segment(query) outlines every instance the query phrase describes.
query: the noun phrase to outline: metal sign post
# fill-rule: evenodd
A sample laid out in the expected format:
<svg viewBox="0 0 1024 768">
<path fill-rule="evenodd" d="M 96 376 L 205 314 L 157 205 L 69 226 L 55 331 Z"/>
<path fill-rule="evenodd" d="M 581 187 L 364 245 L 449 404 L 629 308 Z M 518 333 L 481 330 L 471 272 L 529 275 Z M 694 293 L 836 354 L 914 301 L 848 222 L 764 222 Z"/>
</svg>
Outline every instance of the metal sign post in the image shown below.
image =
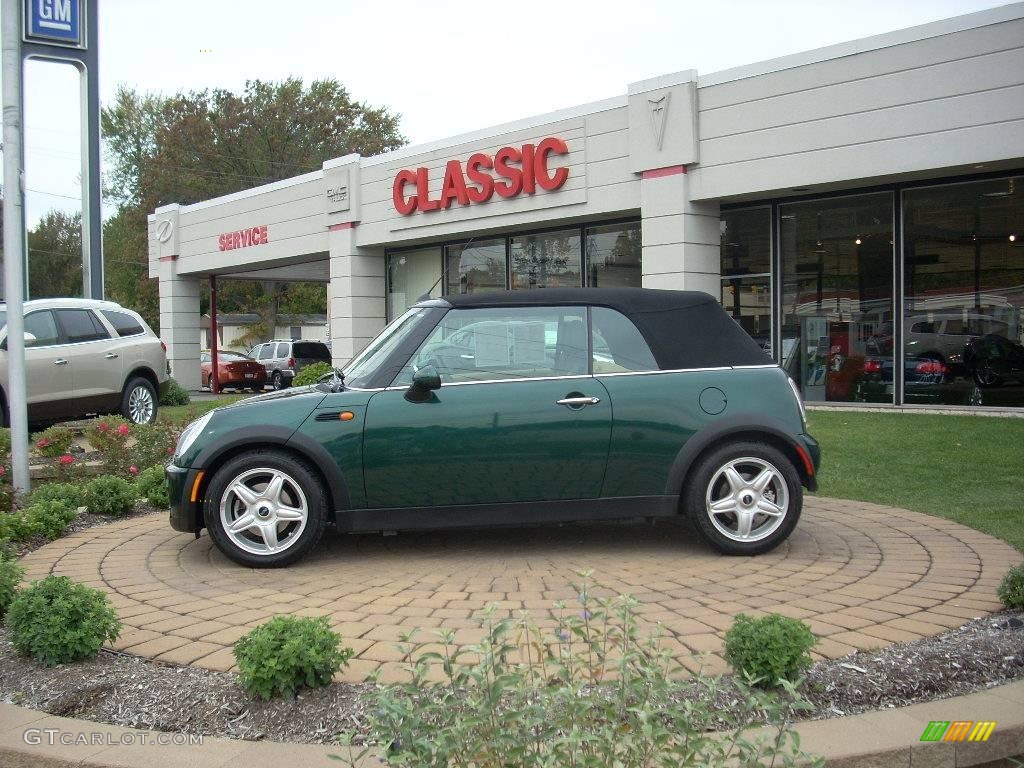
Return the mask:
<svg viewBox="0 0 1024 768">
<path fill-rule="evenodd" d="M 20 34 L 21 0 L 0 0 L 3 81 L 2 94 L 3 120 L 3 170 L 4 188 L 3 211 L 4 270 L 6 294 L 7 354 L 8 379 L 6 392 L 11 434 L 12 484 L 15 491 L 23 493 L 29 491 L 28 434 L 24 356 L 24 335 L 23 296 L 25 263 L 23 205 L 23 169 L 21 98 L 21 73 L 22 63 Z"/>
</svg>

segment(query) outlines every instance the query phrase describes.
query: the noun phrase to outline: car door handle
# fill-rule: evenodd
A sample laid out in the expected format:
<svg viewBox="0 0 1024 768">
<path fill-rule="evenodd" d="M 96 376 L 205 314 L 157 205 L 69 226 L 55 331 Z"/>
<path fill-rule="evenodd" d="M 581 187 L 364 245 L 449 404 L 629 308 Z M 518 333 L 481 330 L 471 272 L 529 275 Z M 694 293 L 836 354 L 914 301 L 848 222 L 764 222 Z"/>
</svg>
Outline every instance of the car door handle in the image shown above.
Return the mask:
<svg viewBox="0 0 1024 768">
<path fill-rule="evenodd" d="M 579 407 L 598 404 L 600 400 L 599 398 L 590 396 L 577 396 L 573 397 L 567 397 L 556 401 L 556 404 L 571 407 Z"/>
<path fill-rule="evenodd" d="M 119 357 L 118 353 L 110 352 L 105 355 L 106 360 L 107 359 L 115 359 Z"/>
<path fill-rule="evenodd" d="M 55 360 L 53 364 L 59 366 L 66 365 L 68 364 L 68 360 L 63 358 L 59 358 Z"/>
</svg>

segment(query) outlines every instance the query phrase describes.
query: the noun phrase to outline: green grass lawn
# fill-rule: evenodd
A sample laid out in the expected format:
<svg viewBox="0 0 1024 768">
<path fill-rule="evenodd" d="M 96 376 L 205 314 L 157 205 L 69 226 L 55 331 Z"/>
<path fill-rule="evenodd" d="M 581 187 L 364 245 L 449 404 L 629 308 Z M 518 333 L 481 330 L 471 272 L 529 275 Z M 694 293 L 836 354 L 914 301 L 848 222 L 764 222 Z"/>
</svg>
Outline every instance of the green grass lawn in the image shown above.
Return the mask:
<svg viewBox="0 0 1024 768">
<path fill-rule="evenodd" d="M 809 430 L 823 446 L 818 494 L 888 504 L 951 519 L 1002 539 L 1024 551 L 1024 419 L 987 417 L 889 413 L 869 413 L 812 411 L 808 414 Z"/>
<path fill-rule="evenodd" d="M 188 405 L 180 406 L 164 406 L 159 409 L 159 416 L 179 422 L 187 422 L 195 419 L 209 411 L 217 407 L 229 404 L 243 399 L 244 395 L 225 395 L 213 400 L 195 401 Z"/>
</svg>

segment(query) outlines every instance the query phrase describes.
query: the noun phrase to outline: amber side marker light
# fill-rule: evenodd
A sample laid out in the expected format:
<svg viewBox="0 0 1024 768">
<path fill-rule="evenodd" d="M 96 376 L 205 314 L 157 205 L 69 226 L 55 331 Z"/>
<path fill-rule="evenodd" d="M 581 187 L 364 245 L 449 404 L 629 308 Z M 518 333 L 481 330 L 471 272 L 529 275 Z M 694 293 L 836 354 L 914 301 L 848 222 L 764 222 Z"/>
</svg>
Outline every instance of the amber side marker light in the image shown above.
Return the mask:
<svg viewBox="0 0 1024 768">
<path fill-rule="evenodd" d="M 341 411 L 338 418 L 342 421 L 349 421 L 355 419 L 355 414 L 350 411 Z"/>
<path fill-rule="evenodd" d="M 197 472 L 191 491 L 190 500 L 193 503 L 197 501 L 202 480 L 206 471 L 202 470 Z"/>
</svg>

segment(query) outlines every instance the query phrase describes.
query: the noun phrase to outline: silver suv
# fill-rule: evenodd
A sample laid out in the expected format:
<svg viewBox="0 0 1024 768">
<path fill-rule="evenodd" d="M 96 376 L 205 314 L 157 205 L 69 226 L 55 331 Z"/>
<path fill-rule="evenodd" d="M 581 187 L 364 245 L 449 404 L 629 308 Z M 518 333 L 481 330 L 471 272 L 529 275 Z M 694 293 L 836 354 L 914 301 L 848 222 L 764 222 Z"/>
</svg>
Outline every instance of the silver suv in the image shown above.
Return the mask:
<svg viewBox="0 0 1024 768">
<path fill-rule="evenodd" d="M 168 386 L 166 347 L 137 313 L 109 301 L 52 298 L 27 301 L 24 305 L 25 361 L 29 421 L 36 422 L 82 417 L 89 414 L 118 412 L 134 423 L 150 423 L 156 419 L 159 396 Z M 0 303 L 0 416 L 3 426 L 8 425 L 7 398 L 8 376 L 6 306 Z"/>
<path fill-rule="evenodd" d="M 266 370 L 268 381 L 276 391 L 288 387 L 297 372 L 308 365 L 319 362 L 331 363 L 331 352 L 325 342 L 297 340 L 273 340 L 251 347 L 247 355 L 262 364 Z"/>
</svg>

